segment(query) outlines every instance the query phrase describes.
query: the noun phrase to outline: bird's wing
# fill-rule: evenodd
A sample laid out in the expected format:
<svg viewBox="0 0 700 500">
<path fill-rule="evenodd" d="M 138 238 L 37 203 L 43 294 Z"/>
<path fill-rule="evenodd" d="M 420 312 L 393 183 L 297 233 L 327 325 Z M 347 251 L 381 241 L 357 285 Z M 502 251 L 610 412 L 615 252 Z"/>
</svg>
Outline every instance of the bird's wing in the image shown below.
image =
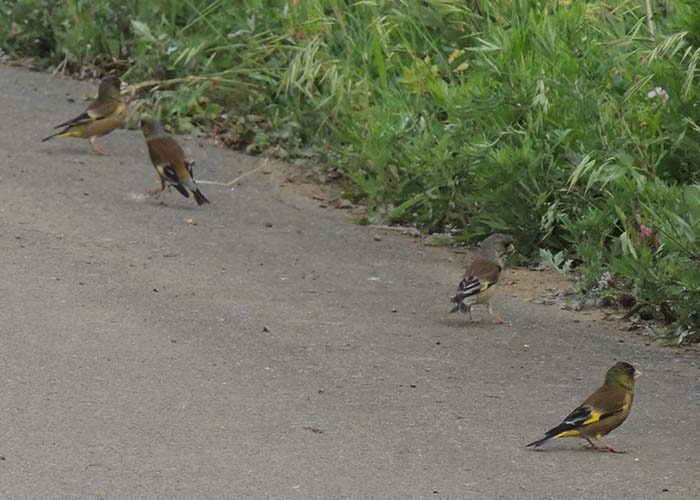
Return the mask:
<svg viewBox="0 0 700 500">
<path fill-rule="evenodd" d="M 483 283 L 495 284 L 498 280 L 502 269 L 501 266 L 494 262 L 483 258 L 477 258 L 472 263 L 465 274 L 465 279 L 476 279 Z"/>
<path fill-rule="evenodd" d="M 470 266 L 458 286 L 458 293 L 452 298 L 452 302 L 456 303 L 460 303 L 468 297 L 481 293 L 496 284 L 500 275 L 501 267 L 496 263 L 485 259 L 477 258 Z"/>
<path fill-rule="evenodd" d="M 125 104 L 121 101 L 111 99 L 106 101 L 96 100 L 89 105 L 85 113 L 89 116 L 90 119 L 95 120 L 105 118 L 113 114 L 120 113 L 125 108 Z"/>
<path fill-rule="evenodd" d="M 179 183 L 179 179 L 181 170 L 187 171 L 185 164 L 185 156 L 183 151 L 179 144 L 170 136 L 149 138 L 147 141 L 148 151 L 153 164 L 157 168 L 160 166 L 164 167 L 169 167 L 169 180 Z"/>
<path fill-rule="evenodd" d="M 147 141 L 148 150 L 153 164 L 160 176 L 174 187 L 185 197 L 189 197 L 188 191 L 182 186 L 182 182 L 190 179 L 188 169 L 185 163 L 185 159 L 184 152 L 178 143 L 170 136 L 150 138 Z"/>
<path fill-rule="evenodd" d="M 87 107 L 86 111 L 75 117 L 54 127 L 55 128 L 69 127 L 83 124 L 92 121 L 109 117 L 113 115 L 121 113 L 125 109 L 126 105 L 123 101 L 117 101 L 113 100 L 105 101 L 95 100 Z"/>
<path fill-rule="evenodd" d="M 68 128 L 74 126 L 83 124 L 91 121 L 87 111 L 67 121 L 55 126 L 54 128 Z"/>
<path fill-rule="evenodd" d="M 548 431 L 546 435 L 550 437 L 562 437 L 578 435 L 578 430 L 586 426 L 596 423 L 601 423 L 611 418 L 620 416 L 628 410 L 631 403 L 631 398 L 626 393 L 617 391 L 611 388 L 605 387 L 601 387 L 590 396 L 578 407 L 569 414 L 560 425 Z"/>
<path fill-rule="evenodd" d="M 585 423 L 586 425 L 596 421 L 600 421 L 619 414 L 628 411 L 632 402 L 632 392 L 616 387 L 612 387 L 604 385 L 588 397 L 582 404 L 591 407 L 592 411 L 590 422 Z M 597 416 L 597 420 L 592 419 Z"/>
</svg>

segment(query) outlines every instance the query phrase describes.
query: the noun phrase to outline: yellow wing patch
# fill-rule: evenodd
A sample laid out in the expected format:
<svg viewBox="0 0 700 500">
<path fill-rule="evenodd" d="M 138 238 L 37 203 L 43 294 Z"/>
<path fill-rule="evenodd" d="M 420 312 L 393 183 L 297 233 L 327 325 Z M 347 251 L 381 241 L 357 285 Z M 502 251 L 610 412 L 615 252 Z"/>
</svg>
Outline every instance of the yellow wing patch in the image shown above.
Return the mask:
<svg viewBox="0 0 700 500">
<path fill-rule="evenodd" d="M 599 421 L 601 416 L 603 415 L 601 412 L 593 411 L 588 419 L 579 425 L 583 426 Z"/>
<path fill-rule="evenodd" d="M 579 431 L 575 430 L 568 430 L 570 431 L 565 431 L 560 433 L 553 437 L 556 437 L 554 438 L 573 437 L 577 437 L 580 435 Z"/>
<path fill-rule="evenodd" d="M 482 292 L 487 289 L 492 285 L 492 283 L 487 281 L 488 282 L 483 282 L 482 286 L 479 288 L 479 292 Z"/>
<path fill-rule="evenodd" d="M 82 134 L 82 130 L 80 129 L 73 129 L 62 133 L 55 135 L 56 138 L 60 138 L 73 137 L 80 138 Z"/>
</svg>

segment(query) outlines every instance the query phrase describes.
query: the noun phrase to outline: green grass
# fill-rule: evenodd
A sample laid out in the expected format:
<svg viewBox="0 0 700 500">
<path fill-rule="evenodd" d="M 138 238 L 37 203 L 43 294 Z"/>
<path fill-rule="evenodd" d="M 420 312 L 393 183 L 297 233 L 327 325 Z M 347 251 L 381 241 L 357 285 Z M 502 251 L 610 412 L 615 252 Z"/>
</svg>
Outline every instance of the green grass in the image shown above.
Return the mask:
<svg viewBox="0 0 700 500">
<path fill-rule="evenodd" d="M 367 204 L 369 219 L 415 225 L 425 232 L 451 232 L 457 241 L 473 241 L 495 230 L 514 234 L 525 257 L 535 258 L 541 249 L 582 262 L 578 272 L 581 294 L 614 302 L 626 293 L 670 324 L 668 331 L 680 339 L 700 324 L 700 145 L 700 90 L 697 66 L 700 55 L 700 13 L 692 0 L 669 1 L 665 12 L 654 1 L 655 33 L 647 29 L 644 0 L 593 1 L 573 0 L 481 0 L 482 16 L 468 0 L 253 0 L 93 1 L 22 0 L 0 3 L 0 49 L 14 57 L 31 57 L 37 67 L 50 68 L 62 64 L 72 73 L 114 71 L 130 82 L 195 75 L 226 80 L 158 89 L 143 96 L 136 107 L 151 109 L 179 131 L 202 129 L 219 134 L 228 145 L 254 153 L 313 159 L 314 164 L 340 170 L 349 181 L 348 198 Z M 598 283 L 605 271 L 615 279 L 605 286 Z M 665 93 L 649 97 L 658 86 Z"/>
</svg>

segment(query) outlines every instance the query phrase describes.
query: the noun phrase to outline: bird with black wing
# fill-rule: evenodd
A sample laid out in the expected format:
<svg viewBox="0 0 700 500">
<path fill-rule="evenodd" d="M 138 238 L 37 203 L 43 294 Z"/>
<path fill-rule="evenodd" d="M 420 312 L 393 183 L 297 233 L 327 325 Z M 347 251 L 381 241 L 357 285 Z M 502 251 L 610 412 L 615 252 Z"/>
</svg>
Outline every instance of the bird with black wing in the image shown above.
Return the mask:
<svg viewBox="0 0 700 500">
<path fill-rule="evenodd" d="M 121 80 L 112 74 L 101 79 L 97 98 L 91 102 L 84 112 L 72 119 L 53 127 L 64 129 L 42 139 L 42 142 L 55 138 L 73 137 L 78 138 L 88 138 L 95 153 L 101 155 L 111 154 L 95 142 L 96 138 L 103 136 L 118 128 L 126 127 L 126 118 L 124 113 L 127 106 L 121 95 Z"/>
<path fill-rule="evenodd" d="M 623 453 L 603 442 L 601 438 L 620 426 L 627 418 L 630 412 L 634 396 L 635 382 L 641 374 L 634 366 L 626 362 L 618 362 L 607 371 L 603 385 L 595 391 L 567 416 L 562 423 L 546 432 L 544 437 L 525 446 L 528 447 L 539 447 L 551 439 L 567 437 L 577 437 L 586 440 L 592 448 L 615 453 Z"/>
<path fill-rule="evenodd" d="M 486 304 L 488 308 L 488 313 L 495 318 L 498 323 L 505 323 L 502 319 L 492 311 L 491 299 L 496 291 L 506 255 L 516 250 L 511 237 L 500 233 L 494 233 L 481 242 L 478 256 L 471 262 L 458 286 L 458 293 L 450 300 L 457 305 L 449 313 L 453 313 L 458 311 L 468 313 L 470 320 L 474 320 L 471 312 L 473 306 L 477 304 Z"/>
<path fill-rule="evenodd" d="M 170 185 L 179 191 L 184 197 L 189 198 L 189 192 L 192 192 L 198 205 L 202 205 L 210 202 L 201 192 L 193 176 L 193 162 L 187 160 L 184 152 L 176 140 L 164 130 L 160 122 L 151 118 L 142 118 L 141 125 L 150 158 L 159 176 L 161 184 L 160 188 L 149 192 L 152 195 L 156 195 L 165 189 L 166 185 Z"/>
</svg>

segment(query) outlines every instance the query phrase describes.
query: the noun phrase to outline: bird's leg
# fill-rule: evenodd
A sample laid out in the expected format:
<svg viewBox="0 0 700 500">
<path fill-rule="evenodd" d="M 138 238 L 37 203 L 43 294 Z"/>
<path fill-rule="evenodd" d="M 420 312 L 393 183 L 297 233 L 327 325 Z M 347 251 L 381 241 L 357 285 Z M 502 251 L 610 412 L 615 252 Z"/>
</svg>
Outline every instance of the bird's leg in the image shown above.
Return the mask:
<svg viewBox="0 0 700 500">
<path fill-rule="evenodd" d="M 590 444 L 591 448 L 592 449 L 597 450 L 599 449 L 591 439 L 587 438 L 584 439 Z"/>
<path fill-rule="evenodd" d="M 598 438 L 598 442 L 602 445 L 604 451 L 608 451 L 608 452 L 621 454 L 626 452 L 622 450 L 617 450 L 615 449 L 611 446 L 599 439 Z"/>
<path fill-rule="evenodd" d="M 495 318 L 497 323 L 499 324 L 503 324 L 506 322 L 496 314 L 495 314 L 493 310 L 490 301 L 487 306 L 488 312 L 491 316 Z"/>
<path fill-rule="evenodd" d="M 156 198 L 158 198 L 161 193 L 162 193 L 163 189 L 156 187 L 157 188 L 150 189 L 146 191 L 146 195 Z"/>
<path fill-rule="evenodd" d="M 156 198 L 163 192 L 165 188 L 165 184 L 161 177 L 160 182 L 161 180 L 160 187 L 158 187 L 154 188 L 147 191 L 146 192 L 147 195 Z"/>
<path fill-rule="evenodd" d="M 94 141 L 98 137 L 94 136 L 90 138 L 90 142 L 92 146 L 93 151 L 97 154 L 100 155 L 109 155 L 113 154 L 109 151 L 103 148 Z"/>
<path fill-rule="evenodd" d="M 468 305 L 467 307 L 467 311 L 470 321 L 473 321 L 472 310 L 472 305 Z"/>
</svg>

